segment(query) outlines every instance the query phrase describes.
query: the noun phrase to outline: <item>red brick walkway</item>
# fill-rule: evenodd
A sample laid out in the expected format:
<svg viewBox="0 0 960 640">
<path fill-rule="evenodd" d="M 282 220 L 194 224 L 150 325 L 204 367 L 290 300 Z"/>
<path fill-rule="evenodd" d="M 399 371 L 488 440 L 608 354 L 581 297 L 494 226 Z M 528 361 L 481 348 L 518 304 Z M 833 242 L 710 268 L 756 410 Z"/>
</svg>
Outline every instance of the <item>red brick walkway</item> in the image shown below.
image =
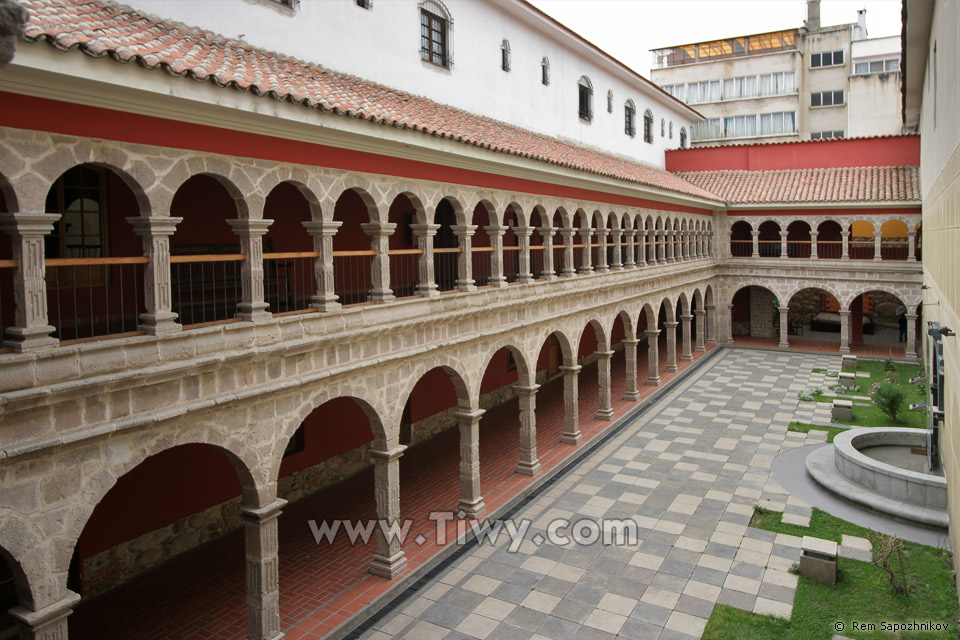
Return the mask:
<svg viewBox="0 0 960 640">
<path fill-rule="evenodd" d="M 851 353 L 855 355 L 900 358 L 905 358 L 905 347 L 897 345 L 873 345 L 860 343 L 850 344 Z M 794 350 L 833 353 L 839 353 L 839 341 L 819 340 L 812 340 L 789 338 L 789 349 Z M 762 338 L 743 336 L 736 336 L 733 343 L 738 346 L 759 346 L 776 348 L 779 342 L 778 338 Z"/>
<path fill-rule="evenodd" d="M 145 640 L 165 638 L 219 640 L 246 638 L 245 624 L 243 534 L 238 530 L 178 557 L 107 594 L 82 603 L 70 619 L 71 640 L 135 638 Z M 342 483 L 287 506 L 279 522 L 280 556 L 280 602 L 282 625 L 289 640 L 321 638 L 384 592 L 393 583 L 366 573 L 374 551 L 374 539 L 366 545 L 348 545 L 342 533 L 333 545 L 316 545 L 307 520 L 361 520 L 375 517 L 373 473 L 370 469 Z M 459 495 L 459 432 L 454 427 L 407 451 L 401 460 L 401 515 L 414 521 L 408 541 L 422 533 L 428 540 L 423 546 L 411 541 L 405 549 L 411 569 L 421 565 L 442 550 L 434 541 L 434 522 L 427 517 L 431 511 L 455 510 Z M 495 510 L 536 480 L 513 472 L 519 456 L 519 420 L 517 399 L 487 411 L 480 424 L 481 485 L 488 511 Z M 559 443 L 563 420 L 562 377 L 545 384 L 537 393 L 538 452 L 544 473 L 558 466 L 578 448 Z M 583 447 L 610 423 L 593 419 L 599 407 L 596 365 L 585 367 L 579 376 L 579 404 Z M 625 390 L 624 352 L 618 351 L 612 361 L 614 419 L 618 419 L 638 405 L 622 400 Z M 641 400 L 657 389 L 641 384 L 647 377 L 647 357 L 644 349 L 637 358 Z M 666 353 L 661 343 L 660 368 L 664 383 L 677 375 L 665 373 Z M 448 540 L 455 536 L 454 524 L 448 525 Z M 679 362 L 681 371 L 692 363 Z"/>
</svg>

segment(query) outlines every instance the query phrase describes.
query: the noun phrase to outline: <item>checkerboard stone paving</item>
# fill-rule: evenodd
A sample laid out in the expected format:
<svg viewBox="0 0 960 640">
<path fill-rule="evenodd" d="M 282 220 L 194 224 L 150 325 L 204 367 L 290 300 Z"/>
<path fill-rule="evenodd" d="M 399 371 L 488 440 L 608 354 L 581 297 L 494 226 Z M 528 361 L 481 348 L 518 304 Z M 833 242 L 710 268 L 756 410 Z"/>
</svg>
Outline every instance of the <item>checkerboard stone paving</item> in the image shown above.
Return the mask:
<svg viewBox="0 0 960 640">
<path fill-rule="evenodd" d="M 790 618 L 798 577 L 788 571 L 800 554 L 800 538 L 748 527 L 756 503 L 780 511 L 798 523 L 808 523 L 811 507 L 792 497 L 769 477 L 771 462 L 779 452 L 823 438 L 786 430 L 805 403 L 798 403 L 797 392 L 817 382 L 811 368 L 830 366 L 836 357 L 731 349 L 699 371 L 521 508 L 512 520 L 528 519 L 533 523 L 516 552 L 509 551 L 509 538 L 502 533 L 496 544 L 478 544 L 456 560 L 428 585 L 409 596 L 361 637 L 372 639 L 491 638 L 640 638 L 652 640 L 688 640 L 700 637 L 716 602 L 755 612 Z M 632 545 L 534 543 L 535 534 L 545 535 L 548 523 L 556 519 L 632 519 L 639 525 L 639 539 Z M 859 539 L 845 543 L 854 552 L 864 553 Z"/>
</svg>

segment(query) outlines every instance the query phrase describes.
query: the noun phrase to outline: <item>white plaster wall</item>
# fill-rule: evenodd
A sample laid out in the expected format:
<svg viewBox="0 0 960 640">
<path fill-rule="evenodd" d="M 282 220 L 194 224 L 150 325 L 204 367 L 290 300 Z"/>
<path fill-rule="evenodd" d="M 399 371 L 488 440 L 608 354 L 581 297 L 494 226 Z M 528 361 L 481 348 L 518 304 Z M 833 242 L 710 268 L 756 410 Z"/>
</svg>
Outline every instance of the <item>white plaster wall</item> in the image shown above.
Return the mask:
<svg viewBox="0 0 960 640">
<path fill-rule="evenodd" d="M 803 61 L 804 69 L 802 76 L 798 129 L 802 139 L 809 139 L 809 132 L 829 130 L 847 130 L 847 105 L 850 101 L 847 80 L 852 68 L 850 61 L 850 30 L 848 26 L 807 34 L 800 38 L 804 53 Z M 844 106 L 811 107 L 810 94 L 815 92 L 844 90 L 845 94 L 845 102 Z M 844 50 L 844 64 L 825 68 L 810 68 L 811 53 Z"/>
<path fill-rule="evenodd" d="M 851 42 L 851 55 L 854 60 L 885 58 L 900 54 L 900 36 L 889 36 L 891 37 L 876 38 Z"/>
<path fill-rule="evenodd" d="M 858 136 L 895 135 L 900 133 L 902 128 L 901 107 L 900 73 L 884 73 L 862 76 L 850 76 L 849 81 L 849 98 L 847 136 L 852 137 Z"/>
<path fill-rule="evenodd" d="M 420 10 L 415 0 L 373 0 L 372 9 L 359 8 L 354 0 L 303 0 L 295 12 L 268 0 L 132 0 L 128 4 L 155 14 L 205 28 L 269 49 L 287 54 L 505 122 L 662 167 L 665 149 L 678 147 L 680 126 L 689 129 L 694 118 L 681 106 L 594 52 L 589 52 L 580 41 L 510 0 L 446 0 L 451 15 L 453 64 L 449 70 L 420 60 Z M 594 119 L 587 123 L 578 117 L 578 79 L 587 74 L 594 87 Z M 637 107 L 637 135 L 632 138 L 624 134 L 624 103 L 631 98 Z M 649 107 L 656 121 L 653 144 L 642 142 L 642 115 Z M 500 48 L 504 38 L 511 43 L 512 71 L 502 71 Z M 660 137 L 660 118 L 674 122 L 674 138 Z M 550 85 L 541 83 L 541 60 L 546 55 L 550 61 Z M 614 92 L 614 112 L 607 113 L 606 95 L 609 88 Z M 522 21 L 502 7 L 518 12 L 533 23 Z"/>
</svg>

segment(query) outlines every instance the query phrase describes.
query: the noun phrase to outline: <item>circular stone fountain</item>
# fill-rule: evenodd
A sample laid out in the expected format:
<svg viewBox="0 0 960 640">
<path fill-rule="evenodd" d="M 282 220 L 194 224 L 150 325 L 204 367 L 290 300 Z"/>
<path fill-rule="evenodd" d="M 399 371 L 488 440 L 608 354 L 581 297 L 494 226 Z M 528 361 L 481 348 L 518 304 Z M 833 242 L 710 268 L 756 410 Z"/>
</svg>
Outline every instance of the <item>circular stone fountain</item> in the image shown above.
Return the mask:
<svg viewBox="0 0 960 640">
<path fill-rule="evenodd" d="M 946 481 L 943 476 L 909 469 L 867 455 L 864 451 L 876 447 L 898 446 L 906 448 L 905 456 L 910 456 L 908 449 L 926 449 L 930 431 L 920 429 L 886 427 L 853 429 L 837 435 L 832 446 L 817 449 L 806 458 L 807 471 L 820 485 L 848 500 L 902 518 L 944 528 L 948 527 Z"/>
</svg>

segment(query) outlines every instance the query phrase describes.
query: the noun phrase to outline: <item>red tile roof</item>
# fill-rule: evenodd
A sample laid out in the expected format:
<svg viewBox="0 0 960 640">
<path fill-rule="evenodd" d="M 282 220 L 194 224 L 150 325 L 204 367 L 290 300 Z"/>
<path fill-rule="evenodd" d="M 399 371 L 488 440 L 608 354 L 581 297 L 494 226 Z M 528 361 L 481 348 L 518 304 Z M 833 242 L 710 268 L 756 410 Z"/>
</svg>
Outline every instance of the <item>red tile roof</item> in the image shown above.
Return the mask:
<svg viewBox="0 0 960 640">
<path fill-rule="evenodd" d="M 95 57 L 108 56 L 119 62 L 135 62 L 148 69 L 160 69 L 174 76 L 189 78 L 301 105 L 327 112 L 420 132 L 500 152 L 715 201 L 715 195 L 664 170 L 575 145 L 352 76 L 178 22 L 161 19 L 106 0 L 20 0 L 31 14 L 24 36 L 30 42 L 46 41 L 62 50 L 78 50 Z"/>
<path fill-rule="evenodd" d="M 921 200 L 918 167 L 907 166 L 903 167 L 859 167 L 750 171 L 743 170 L 688 172 L 678 174 L 690 182 L 712 192 L 730 204 L 762 204 L 846 202 L 889 202 L 894 201 L 917 202 Z"/>
</svg>

